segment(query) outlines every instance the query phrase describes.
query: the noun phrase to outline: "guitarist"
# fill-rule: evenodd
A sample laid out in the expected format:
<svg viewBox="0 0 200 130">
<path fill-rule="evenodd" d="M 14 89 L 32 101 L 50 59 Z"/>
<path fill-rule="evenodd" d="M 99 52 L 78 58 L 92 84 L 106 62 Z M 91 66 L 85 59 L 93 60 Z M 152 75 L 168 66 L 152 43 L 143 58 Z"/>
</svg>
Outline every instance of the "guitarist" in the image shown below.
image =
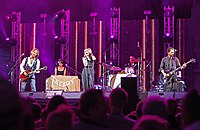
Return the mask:
<svg viewBox="0 0 200 130">
<path fill-rule="evenodd" d="M 170 73 L 177 68 L 181 66 L 181 67 L 181 69 L 185 68 L 186 66 L 185 62 L 182 66 L 181 65 L 179 60 L 178 58 L 174 56 L 175 50 L 173 47 L 169 47 L 168 49 L 167 47 L 167 53 L 168 55 L 166 57 L 162 58 L 160 66 L 160 69 L 159 69 L 162 74 L 161 75 L 160 81 L 162 85 L 163 83 L 164 85 L 164 91 L 171 91 L 175 88 L 171 88 L 173 87 L 173 83 L 177 81 L 177 77 L 176 73 Z"/>
<path fill-rule="evenodd" d="M 21 92 L 25 91 L 26 85 L 27 85 L 27 81 L 30 81 L 31 90 L 32 92 L 36 92 L 36 88 L 35 73 L 39 73 L 40 72 L 35 70 L 38 70 L 40 67 L 40 60 L 38 58 L 39 54 L 39 50 L 36 48 L 35 48 L 30 52 L 30 56 L 29 57 L 25 57 L 22 61 L 22 63 L 20 65 L 20 69 L 21 73 L 19 73 L 25 77 L 27 77 L 25 81 L 24 79 L 23 82 L 21 79 Z M 29 72 L 34 72 L 31 74 L 29 74 Z"/>
</svg>

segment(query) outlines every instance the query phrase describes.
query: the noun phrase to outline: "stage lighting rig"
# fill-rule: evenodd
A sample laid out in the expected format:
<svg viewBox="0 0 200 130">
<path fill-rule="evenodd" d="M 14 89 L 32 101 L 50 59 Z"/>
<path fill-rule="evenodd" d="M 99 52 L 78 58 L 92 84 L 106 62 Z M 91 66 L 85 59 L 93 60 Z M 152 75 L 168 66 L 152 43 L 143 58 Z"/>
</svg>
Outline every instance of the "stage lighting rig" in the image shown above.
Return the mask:
<svg viewBox="0 0 200 130">
<path fill-rule="evenodd" d="M 169 33 L 167 33 L 163 36 L 164 42 L 169 43 L 171 43 L 173 40 L 173 35 Z"/>
<path fill-rule="evenodd" d="M 11 14 L 7 15 L 3 18 L 5 18 L 5 20 L 10 21 L 17 21 L 17 14 Z"/>
<path fill-rule="evenodd" d="M 16 46 L 17 42 L 17 40 L 11 37 L 12 38 L 7 37 L 5 40 L 5 43 L 9 46 Z"/>
<path fill-rule="evenodd" d="M 66 42 L 66 38 L 64 37 L 55 36 L 54 39 L 54 43 L 59 45 L 60 44 L 65 44 Z"/>
<path fill-rule="evenodd" d="M 61 10 L 59 11 L 54 14 L 54 18 L 58 19 L 62 19 L 66 18 L 66 12 L 63 10 Z"/>
<path fill-rule="evenodd" d="M 167 17 L 172 17 L 174 14 L 173 10 L 171 9 L 166 8 L 164 11 L 164 16 Z"/>
</svg>

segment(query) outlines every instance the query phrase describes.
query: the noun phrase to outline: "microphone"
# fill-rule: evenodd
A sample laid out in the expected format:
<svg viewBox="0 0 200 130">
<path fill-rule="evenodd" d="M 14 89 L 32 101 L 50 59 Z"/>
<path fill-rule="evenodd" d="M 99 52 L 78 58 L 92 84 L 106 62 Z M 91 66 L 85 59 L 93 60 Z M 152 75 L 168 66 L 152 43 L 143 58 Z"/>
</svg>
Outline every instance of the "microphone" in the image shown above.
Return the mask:
<svg viewBox="0 0 200 130">
<path fill-rule="evenodd" d="M 177 52 L 177 49 L 174 49 L 174 52 Z"/>
<path fill-rule="evenodd" d="M 20 57 L 20 58 L 26 54 L 22 53 Z"/>
<path fill-rule="evenodd" d="M 150 62 L 145 66 L 147 67 L 152 63 Z"/>
<path fill-rule="evenodd" d="M 140 45 L 139 40 L 137 43 L 137 46 L 139 49 Z"/>
</svg>

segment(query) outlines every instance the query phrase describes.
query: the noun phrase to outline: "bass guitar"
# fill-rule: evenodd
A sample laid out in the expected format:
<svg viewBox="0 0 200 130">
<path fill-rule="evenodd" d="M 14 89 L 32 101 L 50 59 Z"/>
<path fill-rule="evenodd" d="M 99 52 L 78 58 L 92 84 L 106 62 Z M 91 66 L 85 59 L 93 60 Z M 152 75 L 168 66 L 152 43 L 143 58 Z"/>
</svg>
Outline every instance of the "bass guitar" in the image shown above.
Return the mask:
<svg viewBox="0 0 200 130">
<path fill-rule="evenodd" d="M 28 79 L 31 78 L 31 74 L 33 74 L 37 72 L 37 71 L 46 70 L 47 70 L 48 67 L 46 66 L 43 67 L 34 71 L 28 70 L 27 70 L 21 74 L 20 73 L 20 78 L 23 82 L 24 81 Z"/>
<path fill-rule="evenodd" d="M 165 81 L 170 78 L 174 73 L 175 75 L 175 72 L 179 71 L 183 66 L 182 64 L 181 66 L 172 71 L 166 73 L 167 75 L 166 76 L 162 75 L 163 79 L 163 81 Z M 186 65 L 190 63 L 195 63 L 196 61 L 197 60 L 193 58 L 191 59 L 187 62 L 185 63 Z"/>
</svg>

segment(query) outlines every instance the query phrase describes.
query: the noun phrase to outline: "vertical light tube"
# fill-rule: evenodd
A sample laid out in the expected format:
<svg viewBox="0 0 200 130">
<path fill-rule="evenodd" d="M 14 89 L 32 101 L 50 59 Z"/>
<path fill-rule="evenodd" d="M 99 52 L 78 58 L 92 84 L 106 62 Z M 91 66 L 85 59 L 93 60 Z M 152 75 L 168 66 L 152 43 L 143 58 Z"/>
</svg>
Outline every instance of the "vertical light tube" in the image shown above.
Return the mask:
<svg viewBox="0 0 200 130">
<path fill-rule="evenodd" d="M 99 21 L 99 25 L 98 29 L 99 27 L 98 32 L 99 36 L 97 37 L 99 37 L 98 42 L 98 48 L 99 46 L 98 53 L 98 63 L 102 63 L 102 21 Z M 101 75 L 101 65 L 98 65 L 98 77 L 102 76 Z"/>
<path fill-rule="evenodd" d="M 75 70 L 78 70 L 78 23 L 76 20 L 75 25 L 75 55 L 74 53 L 75 57 Z M 76 74 L 77 76 L 77 73 Z"/>
<path fill-rule="evenodd" d="M 33 40 L 32 38 L 33 48 L 37 47 L 36 46 L 36 23 L 33 23 Z"/>
<path fill-rule="evenodd" d="M 152 85 L 153 78 L 154 80 L 155 78 L 155 34 L 156 36 L 155 31 L 156 33 L 155 28 L 155 20 L 154 19 L 150 20 L 152 21 L 151 24 L 152 22 L 151 33 L 151 64 L 150 68 L 151 66 L 150 71 L 151 71 L 150 74 L 151 72 L 150 77 L 150 82 L 151 80 L 150 85 Z"/>
<path fill-rule="evenodd" d="M 84 49 L 87 48 L 88 44 L 88 38 L 87 40 L 88 36 L 88 22 L 86 20 L 84 23 Z"/>
<path fill-rule="evenodd" d="M 142 20 L 142 79 L 143 91 L 146 91 L 146 76 L 145 72 L 146 66 L 145 60 L 146 56 L 146 47 L 145 49 L 146 45 L 146 27 L 145 29 L 146 25 L 145 20 Z"/>
</svg>

